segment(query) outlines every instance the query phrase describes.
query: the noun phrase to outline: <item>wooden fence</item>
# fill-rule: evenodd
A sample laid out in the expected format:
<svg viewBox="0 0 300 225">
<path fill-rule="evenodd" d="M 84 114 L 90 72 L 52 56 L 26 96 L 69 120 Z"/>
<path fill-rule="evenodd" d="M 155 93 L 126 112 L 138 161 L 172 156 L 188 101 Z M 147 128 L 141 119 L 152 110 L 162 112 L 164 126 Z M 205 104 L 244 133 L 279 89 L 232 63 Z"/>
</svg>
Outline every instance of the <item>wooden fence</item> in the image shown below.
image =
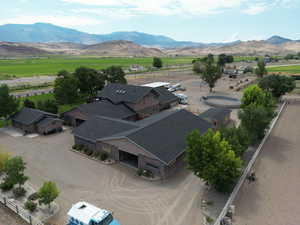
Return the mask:
<svg viewBox="0 0 300 225">
<path fill-rule="evenodd" d="M 0 193 L 0 203 L 1 203 L 6 207 L 10 209 L 16 213 L 18 215 L 25 221 L 29 224 L 32 225 L 45 225 L 41 221 L 36 218 L 31 216 L 23 207 L 13 201 L 9 199 L 8 199 Z"/>
<path fill-rule="evenodd" d="M 266 141 L 269 137 L 273 129 L 281 115 L 287 103 L 288 102 L 283 102 L 283 104 L 280 109 L 277 116 L 272 122 L 271 126 L 258 148 L 251 159 L 238 182 L 226 203 L 219 216 L 215 222 L 214 225 L 226 225 L 229 224 L 225 222 L 226 216 L 230 208 L 233 203 L 250 172 L 254 165 Z"/>
</svg>

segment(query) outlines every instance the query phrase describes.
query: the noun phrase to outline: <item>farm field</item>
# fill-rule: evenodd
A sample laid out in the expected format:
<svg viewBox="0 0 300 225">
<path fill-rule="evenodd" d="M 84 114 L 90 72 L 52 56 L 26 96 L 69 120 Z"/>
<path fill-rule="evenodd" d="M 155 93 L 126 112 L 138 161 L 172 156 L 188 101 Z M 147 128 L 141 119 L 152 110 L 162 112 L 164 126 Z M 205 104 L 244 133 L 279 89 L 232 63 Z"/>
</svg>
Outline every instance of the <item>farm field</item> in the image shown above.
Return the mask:
<svg viewBox="0 0 300 225">
<path fill-rule="evenodd" d="M 72 73 L 77 67 L 84 66 L 100 70 L 100 69 L 104 69 L 112 65 L 121 66 L 125 69 L 129 68 L 133 64 L 138 64 L 149 68 L 152 64 L 153 59 L 149 57 L 150 58 L 99 58 L 95 57 L 67 56 L 52 56 L 47 58 L 23 59 L 14 59 L 0 60 L 0 80 L 8 79 L 10 78 L 27 77 L 45 75 L 55 75 L 58 71 L 62 70 L 66 70 Z M 164 66 L 182 65 L 191 64 L 195 57 L 179 57 L 175 58 L 162 58 Z M 242 57 L 236 56 L 235 61 L 237 62 L 249 60 L 254 60 L 255 57 Z"/>
<path fill-rule="evenodd" d="M 55 75 L 58 71 L 62 70 L 66 70 L 72 73 L 77 67 L 84 66 L 100 70 L 108 67 L 114 65 L 123 67 L 123 69 L 129 68 L 133 64 L 137 64 L 142 65 L 146 67 L 152 65 L 153 58 L 115 58 L 75 57 L 48 57 L 50 58 L 24 59 L 0 60 L 0 78 L 5 78 L 10 76 L 21 77 L 43 75 Z M 191 64 L 193 58 L 185 57 L 183 58 L 162 58 L 164 65 L 167 66 L 185 64 Z"/>
<path fill-rule="evenodd" d="M 272 67 L 268 68 L 268 72 L 279 72 L 291 74 L 300 74 L 300 65 L 293 65 L 291 66 L 286 66 Z"/>
</svg>

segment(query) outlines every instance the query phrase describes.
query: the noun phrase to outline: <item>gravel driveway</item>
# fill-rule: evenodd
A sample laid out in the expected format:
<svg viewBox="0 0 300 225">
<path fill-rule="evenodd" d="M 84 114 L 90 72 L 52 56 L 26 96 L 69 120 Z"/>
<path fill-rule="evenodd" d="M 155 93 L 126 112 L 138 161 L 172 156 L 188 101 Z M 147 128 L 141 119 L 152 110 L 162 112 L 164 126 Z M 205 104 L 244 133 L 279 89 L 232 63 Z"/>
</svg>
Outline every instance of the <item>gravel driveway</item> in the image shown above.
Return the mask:
<svg viewBox="0 0 300 225">
<path fill-rule="evenodd" d="M 203 193 L 204 185 L 199 179 L 187 171 L 183 171 L 172 178 L 165 181 L 151 182 L 143 180 L 137 176 L 134 170 L 125 167 L 118 164 L 108 166 L 85 158 L 73 152 L 69 151 L 73 143 L 73 138 L 69 130 L 63 133 L 45 137 L 39 137 L 32 139 L 24 137 L 19 137 L 15 138 L 7 135 L 4 133 L 0 133 L 0 143 L 5 147 L 15 154 L 22 156 L 27 163 L 27 174 L 31 177 L 30 181 L 36 189 L 45 181 L 51 180 L 56 182 L 61 192 L 58 202 L 61 207 L 61 212 L 57 217 L 52 219 L 51 224 L 64 225 L 68 209 L 75 203 L 81 200 L 87 201 L 100 207 L 114 211 L 115 217 L 119 220 L 122 225 L 192 225 L 201 225 L 203 220 L 201 212 L 201 196 Z"/>
</svg>

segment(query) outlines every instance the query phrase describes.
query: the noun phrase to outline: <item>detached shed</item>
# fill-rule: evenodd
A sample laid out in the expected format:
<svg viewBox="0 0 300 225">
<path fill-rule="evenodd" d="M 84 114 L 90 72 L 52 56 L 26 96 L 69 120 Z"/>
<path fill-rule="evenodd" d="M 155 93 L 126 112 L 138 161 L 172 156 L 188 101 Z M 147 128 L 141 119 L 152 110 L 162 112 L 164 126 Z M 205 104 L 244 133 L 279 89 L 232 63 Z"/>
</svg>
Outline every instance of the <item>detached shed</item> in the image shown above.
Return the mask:
<svg viewBox="0 0 300 225">
<path fill-rule="evenodd" d="M 26 133 L 37 133 L 45 135 L 48 134 L 62 131 L 63 121 L 59 119 L 57 115 L 46 112 L 40 110 L 29 108 L 23 107 L 20 111 L 16 113 L 11 117 L 12 123 L 13 126 L 22 130 Z"/>
<path fill-rule="evenodd" d="M 225 126 L 230 122 L 231 110 L 226 108 L 211 108 L 206 111 L 200 114 L 199 116 L 212 124 L 216 127 Z"/>
</svg>

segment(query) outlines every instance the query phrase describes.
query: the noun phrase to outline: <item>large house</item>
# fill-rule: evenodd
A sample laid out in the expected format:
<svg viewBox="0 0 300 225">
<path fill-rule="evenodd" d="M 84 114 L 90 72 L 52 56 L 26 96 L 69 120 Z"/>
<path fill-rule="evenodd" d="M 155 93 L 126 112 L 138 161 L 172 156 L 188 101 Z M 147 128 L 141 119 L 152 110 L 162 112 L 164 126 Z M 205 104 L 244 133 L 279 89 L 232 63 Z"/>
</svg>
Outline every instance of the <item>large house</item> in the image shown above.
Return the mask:
<svg viewBox="0 0 300 225">
<path fill-rule="evenodd" d="M 120 84 L 109 84 L 100 92 L 98 97 L 103 100 L 107 100 L 114 104 L 124 104 L 132 110 L 137 113 L 138 118 L 141 119 L 145 118 L 151 115 L 159 112 L 163 109 L 170 108 L 178 103 L 178 98 L 163 87 L 155 88 L 148 87 L 144 86 L 140 86 Z"/>
<path fill-rule="evenodd" d="M 78 126 L 92 116 L 100 116 L 131 121 L 136 121 L 147 117 L 151 115 L 172 107 L 178 104 L 179 99 L 173 94 L 163 87 L 153 88 L 140 86 L 117 84 L 109 84 L 99 93 L 98 100 L 92 103 L 82 105 L 63 114 L 63 117 L 66 123 L 75 127 Z"/>
<path fill-rule="evenodd" d="M 102 100 L 104 101 L 97 101 L 92 103 L 80 105 L 80 106 L 76 108 L 66 112 L 62 115 L 66 123 L 72 126 L 77 127 L 89 118 L 93 117 L 94 116 L 101 116 L 113 118 L 118 119 L 134 121 L 137 119 L 137 114 L 132 110 L 125 105 L 123 104 L 114 104 L 106 100 Z"/>
<path fill-rule="evenodd" d="M 39 110 L 25 107 L 11 117 L 12 123 L 13 126 L 22 130 L 26 133 L 24 134 L 33 133 L 37 133 L 45 135 L 51 133 L 58 132 L 62 131 L 63 121 L 59 119 L 57 115 L 46 112 Z"/>
<path fill-rule="evenodd" d="M 95 152 L 106 152 L 109 156 L 117 161 L 135 168 L 145 169 L 160 177 L 165 178 L 169 176 L 184 165 L 183 160 L 186 144 L 186 136 L 193 130 L 198 129 L 202 135 L 213 125 L 203 119 L 185 110 L 173 111 L 165 111 L 142 120 L 135 122 L 127 121 L 105 117 L 98 116 L 94 116 L 90 118 L 84 123 L 73 130 L 75 144 L 84 146 Z"/>
</svg>

